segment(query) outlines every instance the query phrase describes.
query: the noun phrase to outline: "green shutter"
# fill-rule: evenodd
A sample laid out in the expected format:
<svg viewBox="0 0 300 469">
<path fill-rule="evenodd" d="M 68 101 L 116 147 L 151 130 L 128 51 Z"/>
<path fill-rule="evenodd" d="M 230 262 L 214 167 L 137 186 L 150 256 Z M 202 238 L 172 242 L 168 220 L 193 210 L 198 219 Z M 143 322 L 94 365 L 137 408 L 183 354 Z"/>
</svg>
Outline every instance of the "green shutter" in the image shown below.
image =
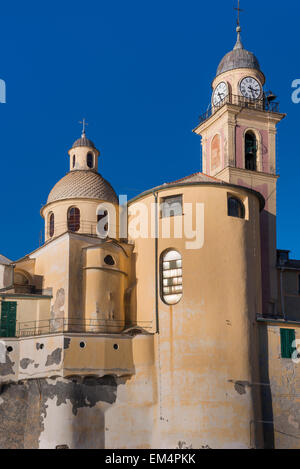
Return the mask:
<svg viewBox="0 0 300 469">
<path fill-rule="evenodd" d="M 6 301 L 2 301 L 1 304 L 0 330 L 0 337 L 15 337 L 16 331 L 16 320 L 17 302 Z"/>
<path fill-rule="evenodd" d="M 292 346 L 292 344 L 295 339 L 295 330 L 293 329 L 280 329 L 281 343 L 281 357 L 284 358 L 291 358 L 293 353 L 295 349 L 296 348 Z"/>
</svg>

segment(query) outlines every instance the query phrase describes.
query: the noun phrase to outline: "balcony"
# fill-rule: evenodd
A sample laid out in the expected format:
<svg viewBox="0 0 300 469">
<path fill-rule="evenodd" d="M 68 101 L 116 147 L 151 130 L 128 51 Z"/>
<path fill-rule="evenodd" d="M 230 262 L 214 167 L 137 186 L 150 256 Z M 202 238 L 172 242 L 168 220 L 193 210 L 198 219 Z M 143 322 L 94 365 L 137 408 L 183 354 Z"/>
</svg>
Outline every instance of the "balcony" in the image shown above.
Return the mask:
<svg viewBox="0 0 300 469">
<path fill-rule="evenodd" d="M 16 327 L 16 334 L 15 336 L 19 338 L 62 333 L 107 334 L 118 334 L 138 330 L 146 332 L 153 332 L 153 321 L 132 321 L 87 319 L 69 318 L 56 318 L 54 319 L 50 319 L 35 321 L 17 322 Z"/>
<path fill-rule="evenodd" d="M 279 113 L 279 102 L 269 101 L 264 97 L 260 99 L 256 99 L 246 98 L 242 96 L 236 95 L 228 95 L 217 105 L 210 105 L 208 109 L 204 114 L 199 117 L 199 123 L 201 124 L 208 119 L 220 109 L 227 104 L 250 109 L 274 113 Z"/>
</svg>

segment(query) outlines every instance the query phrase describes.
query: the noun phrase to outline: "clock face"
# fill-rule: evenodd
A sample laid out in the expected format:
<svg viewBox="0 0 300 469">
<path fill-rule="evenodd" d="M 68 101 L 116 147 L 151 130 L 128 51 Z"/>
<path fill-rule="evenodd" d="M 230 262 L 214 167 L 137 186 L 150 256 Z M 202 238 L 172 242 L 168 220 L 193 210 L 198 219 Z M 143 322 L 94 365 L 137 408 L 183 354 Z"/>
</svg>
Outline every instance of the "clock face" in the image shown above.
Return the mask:
<svg viewBox="0 0 300 469">
<path fill-rule="evenodd" d="M 226 83 L 221 81 L 215 89 L 213 95 L 213 104 L 216 106 L 220 104 L 225 98 L 228 94 L 228 87 Z"/>
<path fill-rule="evenodd" d="M 246 77 L 241 81 L 240 85 L 240 89 L 243 96 L 250 99 L 258 99 L 261 95 L 261 86 L 260 84 L 255 78 L 251 77 Z"/>
</svg>

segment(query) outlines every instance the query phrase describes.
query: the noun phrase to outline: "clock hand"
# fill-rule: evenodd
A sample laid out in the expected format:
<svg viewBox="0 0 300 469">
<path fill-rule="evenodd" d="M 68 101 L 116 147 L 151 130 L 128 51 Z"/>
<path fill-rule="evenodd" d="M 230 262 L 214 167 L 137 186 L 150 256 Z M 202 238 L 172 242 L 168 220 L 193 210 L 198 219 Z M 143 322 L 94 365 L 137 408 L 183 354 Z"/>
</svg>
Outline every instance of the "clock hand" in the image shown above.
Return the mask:
<svg viewBox="0 0 300 469">
<path fill-rule="evenodd" d="M 255 89 L 253 88 L 252 87 L 250 84 L 249 89 L 252 94 L 252 98 L 254 94 L 254 98 L 255 97 L 254 92 L 255 94 Z"/>
</svg>

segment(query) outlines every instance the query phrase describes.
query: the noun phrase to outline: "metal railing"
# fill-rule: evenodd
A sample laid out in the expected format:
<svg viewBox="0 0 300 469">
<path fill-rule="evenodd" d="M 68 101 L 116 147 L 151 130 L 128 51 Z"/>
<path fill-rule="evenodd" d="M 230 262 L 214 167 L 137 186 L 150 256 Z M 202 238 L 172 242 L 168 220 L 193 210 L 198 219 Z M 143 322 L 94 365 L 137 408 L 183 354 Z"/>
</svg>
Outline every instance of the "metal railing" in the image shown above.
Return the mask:
<svg viewBox="0 0 300 469">
<path fill-rule="evenodd" d="M 221 101 L 216 105 L 210 105 L 207 111 L 199 117 L 200 124 L 205 121 L 226 104 L 230 104 L 242 107 L 242 108 L 246 108 L 268 112 L 279 113 L 279 102 L 269 101 L 264 97 L 259 99 L 246 98 L 242 96 L 229 94 Z"/>
<path fill-rule="evenodd" d="M 56 318 L 36 321 L 17 322 L 16 331 L 16 337 L 22 337 L 37 336 L 47 334 L 52 334 L 68 332 L 71 333 L 86 333 L 90 334 L 107 333 L 120 333 L 128 329 L 137 327 L 149 331 L 152 329 L 152 321 L 132 321 L 97 319 L 62 318 Z"/>
<path fill-rule="evenodd" d="M 68 231 L 76 233 L 82 233 L 90 235 L 96 237 L 100 238 L 97 233 L 97 221 L 87 221 L 81 220 L 78 224 L 78 231 L 71 230 L 69 226 L 67 221 L 63 222 L 54 222 L 54 229 L 53 234 L 50 238 L 50 233 L 47 227 L 47 235 L 48 239 L 52 239 L 58 235 Z M 117 226 L 115 222 L 111 219 L 109 226 L 111 233 L 117 232 Z"/>
</svg>

